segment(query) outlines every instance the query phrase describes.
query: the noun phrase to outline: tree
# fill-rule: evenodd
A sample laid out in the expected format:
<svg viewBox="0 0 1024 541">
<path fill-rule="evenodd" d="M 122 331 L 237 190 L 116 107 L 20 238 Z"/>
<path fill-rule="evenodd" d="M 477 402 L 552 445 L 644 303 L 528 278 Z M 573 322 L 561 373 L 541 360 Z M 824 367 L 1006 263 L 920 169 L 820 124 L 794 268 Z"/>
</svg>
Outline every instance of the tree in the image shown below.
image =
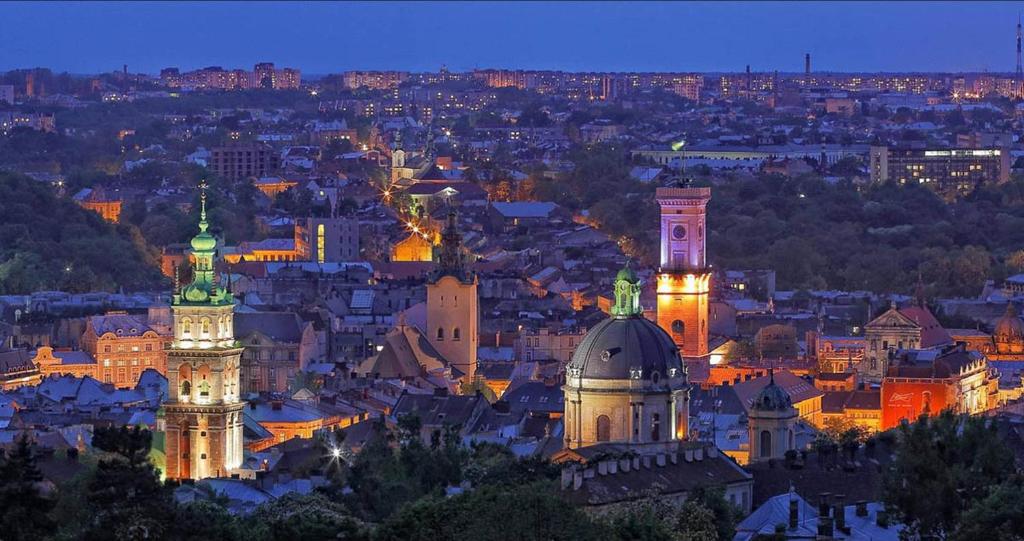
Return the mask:
<svg viewBox="0 0 1024 541">
<path fill-rule="evenodd" d="M 355 518 L 341 505 L 331 501 L 319 494 L 302 495 L 290 493 L 282 497 L 259 506 L 249 515 L 242 520 L 241 530 L 243 539 L 251 541 L 304 540 L 314 541 L 343 539 L 348 540 L 362 540 L 369 539 L 369 534 L 363 523 Z"/>
<path fill-rule="evenodd" d="M 161 538 L 171 528 L 175 509 L 170 490 L 161 483 L 155 469 L 148 460 L 151 438 L 149 431 L 137 427 L 131 428 L 97 428 L 93 437 L 93 446 L 111 454 L 100 461 L 94 476 L 88 484 L 87 500 L 93 519 L 82 534 L 85 540 L 105 540 L 109 539 L 128 540 Z"/>
<path fill-rule="evenodd" d="M 997 539 L 1007 541 L 1024 541 L 1024 483 L 1018 475 L 994 487 L 986 497 L 977 501 L 965 512 L 955 532 L 950 538 L 954 541 L 969 541 L 981 539 Z"/>
<path fill-rule="evenodd" d="M 883 499 L 905 525 L 909 534 L 924 537 L 947 537 L 962 523 L 962 511 L 987 497 L 990 489 L 1015 472 L 1013 455 L 1000 438 L 992 421 L 986 418 L 958 417 L 948 410 L 935 417 L 922 416 L 916 423 L 900 426 L 893 462 L 883 477 Z"/>
<path fill-rule="evenodd" d="M 43 495 L 41 490 L 43 477 L 37 466 L 28 436 L 23 433 L 17 439 L 11 452 L 0 460 L 0 508 L 3 512 L 0 516 L 0 537 L 6 540 L 16 541 L 40 539 L 50 534 L 54 524 L 48 514 L 55 504 L 54 500 Z"/>
</svg>

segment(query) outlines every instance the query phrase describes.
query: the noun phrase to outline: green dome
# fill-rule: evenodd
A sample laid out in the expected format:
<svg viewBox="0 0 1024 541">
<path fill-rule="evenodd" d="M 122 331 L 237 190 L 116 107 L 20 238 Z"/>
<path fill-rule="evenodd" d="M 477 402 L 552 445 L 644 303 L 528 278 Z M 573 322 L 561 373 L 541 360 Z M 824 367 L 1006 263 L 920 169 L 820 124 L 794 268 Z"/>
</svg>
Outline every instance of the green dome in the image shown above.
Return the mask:
<svg viewBox="0 0 1024 541">
<path fill-rule="evenodd" d="M 210 234 L 204 230 L 193 238 L 191 241 L 191 246 L 194 252 L 208 252 L 213 251 L 216 247 L 216 239 Z"/>
<path fill-rule="evenodd" d="M 619 270 L 616 276 L 616 281 L 626 281 L 630 283 L 635 283 L 639 282 L 639 278 L 635 271 L 628 265 L 623 268 Z"/>
</svg>

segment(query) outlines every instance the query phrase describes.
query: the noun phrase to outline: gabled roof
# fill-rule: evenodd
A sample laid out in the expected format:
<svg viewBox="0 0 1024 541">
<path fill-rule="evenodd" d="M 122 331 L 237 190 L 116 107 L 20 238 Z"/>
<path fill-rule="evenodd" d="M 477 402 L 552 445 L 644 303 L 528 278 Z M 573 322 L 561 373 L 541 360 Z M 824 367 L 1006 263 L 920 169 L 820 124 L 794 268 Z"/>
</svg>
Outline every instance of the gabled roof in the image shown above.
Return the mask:
<svg viewBox="0 0 1024 541">
<path fill-rule="evenodd" d="M 358 369 L 359 373 L 386 379 L 398 378 L 406 379 L 424 376 L 429 374 L 440 375 L 450 370 L 453 376 L 461 375 L 429 342 L 423 334 L 415 327 L 407 325 L 399 325 L 391 330 L 386 336 L 382 350 L 376 355 L 363 362 Z"/>
<path fill-rule="evenodd" d="M 927 308 L 920 306 L 909 306 L 899 310 L 899 313 L 911 320 L 921 328 L 921 335 L 920 348 L 929 348 L 953 343 L 952 339 L 948 332 L 944 329 L 931 312 Z"/>
<path fill-rule="evenodd" d="M 920 328 L 917 322 L 902 313 L 894 306 L 884 313 L 867 324 L 865 328 L 891 328 L 914 329 Z"/>
</svg>

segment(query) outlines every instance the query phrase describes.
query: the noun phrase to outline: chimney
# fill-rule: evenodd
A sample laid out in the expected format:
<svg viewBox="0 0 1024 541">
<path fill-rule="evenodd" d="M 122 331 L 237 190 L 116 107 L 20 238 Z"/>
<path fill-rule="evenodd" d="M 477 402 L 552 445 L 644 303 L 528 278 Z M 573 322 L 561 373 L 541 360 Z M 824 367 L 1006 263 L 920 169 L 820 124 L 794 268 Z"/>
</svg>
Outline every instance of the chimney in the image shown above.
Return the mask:
<svg viewBox="0 0 1024 541">
<path fill-rule="evenodd" d="M 819 505 L 818 511 L 821 517 L 828 517 L 830 514 L 830 507 L 831 493 L 826 492 L 820 494 Z"/>
<path fill-rule="evenodd" d="M 256 402 L 255 401 L 251 401 L 250 400 L 249 405 L 250 410 L 255 410 L 257 406 Z"/>
<path fill-rule="evenodd" d="M 835 499 L 835 503 L 833 507 L 833 511 L 835 522 L 835 528 L 840 531 L 846 533 L 845 512 L 845 508 L 843 500 L 845 496 L 841 495 L 837 495 Z"/>
<path fill-rule="evenodd" d="M 818 537 L 824 537 L 828 539 L 832 538 L 834 530 L 831 516 L 825 515 L 819 517 L 818 528 Z"/>
<path fill-rule="evenodd" d="M 868 516 L 868 512 L 867 501 L 861 500 L 856 502 L 856 508 L 855 512 L 856 516 L 860 517 L 864 517 Z"/>
<path fill-rule="evenodd" d="M 789 514 L 788 527 L 792 530 L 797 528 L 799 520 L 799 501 L 795 498 L 791 497 L 789 501 Z"/>
<path fill-rule="evenodd" d="M 810 53 L 806 53 L 805 56 L 805 76 L 809 76 L 811 72 L 811 57 Z"/>
<path fill-rule="evenodd" d="M 271 401 L 272 410 L 277 411 L 278 411 L 282 410 L 283 406 L 283 401 L 279 399 L 275 399 Z"/>
<path fill-rule="evenodd" d="M 889 522 L 888 511 L 884 509 L 880 509 L 877 513 L 876 520 L 877 525 L 882 528 L 888 528 Z"/>
</svg>

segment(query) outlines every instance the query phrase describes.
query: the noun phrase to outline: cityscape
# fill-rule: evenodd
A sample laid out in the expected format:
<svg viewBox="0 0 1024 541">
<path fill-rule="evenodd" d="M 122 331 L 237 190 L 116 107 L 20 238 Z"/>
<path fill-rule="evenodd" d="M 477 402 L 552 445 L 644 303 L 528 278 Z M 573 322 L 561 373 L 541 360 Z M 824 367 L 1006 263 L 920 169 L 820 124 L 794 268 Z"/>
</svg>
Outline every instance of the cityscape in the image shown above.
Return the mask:
<svg viewBox="0 0 1024 541">
<path fill-rule="evenodd" d="M 0 128 L 0 540 L 601 540 L 700 541 L 873 540 L 1024 541 L 1024 24 L 1012 6 L 995 3 L 700 3 L 317 2 L 103 3 L 10 3 L 16 26 L 1 42 Z M 935 8 L 921 19 L 963 32 L 938 49 L 901 14 Z M 849 32 L 888 36 L 885 65 L 863 70 L 874 53 L 847 45 Z M 656 40 L 703 40 L 720 37 L 680 56 L 650 48 Z M 762 42 L 767 33 L 814 16 L 821 28 Z M 457 26 L 494 35 L 475 48 L 420 40 L 460 42 Z M 587 52 L 590 29 L 626 52 Z M 204 31 L 226 12 L 242 12 L 220 36 Z M 695 22 L 733 13 L 736 31 Z M 668 20 L 680 22 L 680 35 L 650 36 Z M 53 44 L 39 45 L 36 27 L 52 25 Z M 566 35 L 537 37 L 565 17 Z M 168 51 L 167 24 L 183 48 Z M 615 30 L 601 25 L 635 9 Z"/>
</svg>

